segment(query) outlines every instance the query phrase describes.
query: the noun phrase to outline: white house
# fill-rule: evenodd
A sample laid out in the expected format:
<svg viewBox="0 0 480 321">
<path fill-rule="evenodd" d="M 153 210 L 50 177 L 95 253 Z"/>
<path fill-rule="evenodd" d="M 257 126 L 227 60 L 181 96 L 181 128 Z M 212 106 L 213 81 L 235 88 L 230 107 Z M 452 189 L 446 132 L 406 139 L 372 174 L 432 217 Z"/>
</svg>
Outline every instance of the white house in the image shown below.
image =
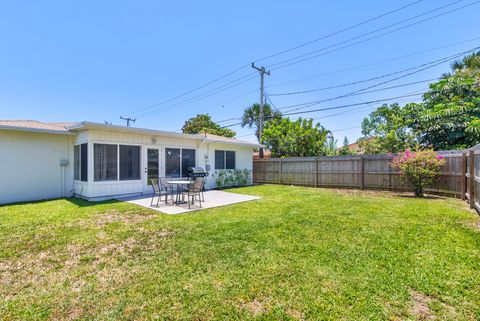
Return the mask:
<svg viewBox="0 0 480 321">
<path fill-rule="evenodd" d="M 252 170 L 252 151 L 259 144 L 213 135 L 192 135 L 149 129 L 136 128 L 90 122 L 70 123 L 44 123 L 36 121 L 0 121 L 0 204 L 23 201 L 75 196 L 90 200 L 100 200 L 136 194 L 150 193 L 152 189 L 148 184 L 149 178 L 164 176 L 180 177 L 186 175 L 186 168 L 192 166 L 202 167 L 210 173 L 207 179 L 207 188 L 215 188 L 215 180 L 211 175 L 218 169 L 245 169 Z"/>
</svg>

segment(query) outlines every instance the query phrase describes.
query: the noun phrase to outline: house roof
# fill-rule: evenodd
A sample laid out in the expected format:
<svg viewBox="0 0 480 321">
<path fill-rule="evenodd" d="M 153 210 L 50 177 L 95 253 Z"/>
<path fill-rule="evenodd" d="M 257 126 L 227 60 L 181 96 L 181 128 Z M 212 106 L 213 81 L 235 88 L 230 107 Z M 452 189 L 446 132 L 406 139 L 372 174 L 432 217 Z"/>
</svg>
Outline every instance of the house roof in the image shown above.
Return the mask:
<svg viewBox="0 0 480 321">
<path fill-rule="evenodd" d="M 186 134 L 159 130 L 134 127 L 130 127 L 84 121 L 82 122 L 63 122 L 47 123 L 30 120 L 0 120 L 0 129 L 27 131 L 52 133 L 63 134 L 73 134 L 80 131 L 89 129 L 106 130 L 121 132 L 125 132 L 172 137 L 184 138 L 214 143 L 225 143 L 234 144 L 252 147 L 262 147 L 259 144 L 242 140 L 209 134 Z"/>
<path fill-rule="evenodd" d="M 65 134 L 69 132 L 67 126 L 75 123 L 47 123 L 31 120 L 0 120 L 0 129 L 20 130 L 25 131 L 43 132 L 52 133 L 60 133 Z"/>
</svg>

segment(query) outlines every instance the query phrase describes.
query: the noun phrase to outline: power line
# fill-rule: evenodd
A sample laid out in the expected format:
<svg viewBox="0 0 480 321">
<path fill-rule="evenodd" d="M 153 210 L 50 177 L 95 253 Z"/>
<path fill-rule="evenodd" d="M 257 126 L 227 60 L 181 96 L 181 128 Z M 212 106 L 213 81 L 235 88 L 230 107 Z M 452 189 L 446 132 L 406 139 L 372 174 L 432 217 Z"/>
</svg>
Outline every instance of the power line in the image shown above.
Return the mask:
<svg viewBox="0 0 480 321">
<path fill-rule="evenodd" d="M 279 93 L 275 93 L 269 95 L 271 96 L 286 96 L 303 94 L 316 92 L 345 87 L 363 83 L 392 76 L 398 74 L 403 73 L 407 71 L 414 70 L 424 65 L 419 65 L 421 66 L 416 66 L 405 69 L 398 71 L 370 78 L 352 82 L 329 86 L 315 89 L 307 90 L 293 92 Z"/>
<path fill-rule="evenodd" d="M 376 106 L 372 106 L 371 104 L 364 107 L 358 108 L 353 108 L 348 110 L 335 113 L 326 115 L 325 116 L 313 118 L 313 120 L 319 120 L 328 118 L 336 116 L 345 114 L 361 112 L 369 109 L 373 109 L 377 107 Z M 405 100 L 412 103 L 412 99 L 408 99 L 408 100 L 404 98 L 405 99 L 400 99 L 395 101 L 398 102 L 406 101 Z M 408 94 L 412 94 L 414 93 L 410 93 Z"/>
<path fill-rule="evenodd" d="M 187 91 L 182 93 L 178 95 L 160 102 L 152 105 L 141 108 L 131 113 L 129 113 L 129 115 L 138 113 L 164 104 L 185 96 L 189 94 L 204 88 L 218 81 L 228 77 L 229 76 L 236 73 L 237 72 L 244 69 L 250 65 L 248 64 L 240 67 L 217 78 L 204 84 Z"/>
<path fill-rule="evenodd" d="M 330 130 L 330 132 L 336 132 L 349 130 L 354 129 L 360 128 L 363 126 L 353 126 L 355 127 L 341 128 L 343 129 Z"/>
<path fill-rule="evenodd" d="M 412 75 L 434 67 L 444 63 L 462 56 L 477 49 L 478 47 L 457 54 L 446 57 L 414 67 L 416 68 L 426 66 L 426 67 L 413 71 L 404 75 L 399 76 L 376 84 L 362 88 L 358 90 L 349 93 L 334 97 L 321 100 L 314 101 L 293 105 L 279 108 L 281 109 L 285 109 L 293 107 L 303 106 L 305 107 L 300 107 L 293 110 L 302 109 L 314 105 L 325 102 L 342 98 L 352 96 L 360 92 L 363 92 L 369 89 L 377 87 L 387 83 L 389 83 Z"/>
<path fill-rule="evenodd" d="M 419 81 L 412 82 L 388 87 L 382 88 L 366 91 L 364 91 L 348 94 L 319 101 L 316 101 L 315 104 L 322 102 L 325 102 L 333 100 L 340 98 L 349 97 L 366 94 L 370 93 L 383 91 L 402 87 L 409 86 L 422 83 L 429 82 L 436 80 L 439 80 L 439 78 L 433 78 L 431 79 L 430 79 Z M 312 106 L 312 104 L 308 104 L 308 106 L 306 106 L 299 108 L 293 109 L 287 112 L 298 110 L 308 107 Z"/>
<path fill-rule="evenodd" d="M 245 76 L 225 84 L 193 97 L 187 99 L 165 107 L 162 107 L 165 109 L 159 109 L 144 113 L 137 116 L 137 118 L 143 118 L 157 113 L 163 111 L 168 111 L 190 104 L 197 101 L 211 96 L 217 94 L 226 90 L 253 79 L 257 77 L 252 75 L 252 76 L 248 75 L 249 77 L 245 79 Z"/>
<path fill-rule="evenodd" d="M 257 62 L 272 58 L 283 54 L 303 47 L 319 41 L 333 36 L 355 28 L 402 10 L 412 6 L 423 1 L 424 0 L 418 0 L 408 4 L 384 13 L 351 26 L 342 29 L 315 39 L 311 41 L 304 43 L 288 49 L 284 50 L 256 60 L 253 62 Z M 228 77 L 250 66 L 250 64 L 245 64 L 236 69 L 221 76 L 213 80 L 199 86 L 168 99 L 164 100 L 160 102 L 137 110 L 128 115 L 136 114 L 170 102 L 194 92 L 204 88 L 212 84 Z"/>
<path fill-rule="evenodd" d="M 321 111 L 338 109 L 351 107 L 371 104 L 375 103 L 382 102 L 399 99 L 402 98 L 412 97 L 422 95 L 425 93 L 418 93 L 416 94 L 410 94 L 399 96 L 382 99 L 375 100 L 358 103 L 342 105 L 330 107 L 315 109 L 311 110 L 294 112 L 285 113 L 282 115 L 287 116 L 296 115 L 309 113 Z M 226 128 L 235 126 L 243 124 L 240 122 L 224 126 L 221 128 Z M 266 117 L 269 118 L 271 117 Z"/>
<path fill-rule="evenodd" d="M 362 40 L 330 51 L 322 54 L 310 57 L 281 66 L 273 69 L 283 68 L 293 64 L 299 63 L 313 58 L 349 47 L 390 33 L 395 32 L 426 21 L 457 11 L 480 2 L 479 0 L 443 13 L 410 24 L 384 33 L 379 35 Z M 196 98 L 200 99 L 205 98 L 237 85 L 241 83 L 237 82 L 250 75 L 245 75 L 230 82 L 235 84 L 226 88 L 225 89 L 226 84 L 211 90 L 210 91 L 191 98 L 189 100 L 180 102 L 172 106 L 168 106 L 165 108 L 178 107 L 194 102 Z M 463 1 L 464 0 L 458 0 L 454 2 L 429 11 L 421 14 L 390 25 L 350 39 L 346 42 L 353 40 L 363 37 L 368 34 L 370 34 L 419 17 L 426 14 L 433 12 Z M 246 67 L 248 65 L 245 65 L 206 84 L 199 87 L 203 88 L 220 79 L 222 79 Z M 287 60 L 290 61 L 291 61 L 314 53 L 326 49 L 322 48 Z M 146 107 L 150 109 L 164 103 L 164 102 Z M 141 114 L 139 118 L 152 114 L 150 113 L 144 113 L 146 114 Z M 288 62 L 286 60 L 273 65 Z M 179 97 L 176 97 L 169 100 L 172 101 Z M 213 91 L 212 95 L 207 95 L 207 94 Z M 198 87 L 190 92 L 198 90 Z M 186 95 L 186 93 L 178 96 Z M 333 45 L 338 45 L 338 43 Z M 343 43 L 346 41 L 340 42 Z"/>
<path fill-rule="evenodd" d="M 255 60 L 256 63 L 265 60 L 281 55 L 317 42 L 331 37 L 339 34 L 353 29 L 384 17 L 400 11 L 407 8 L 419 3 L 424 0 L 418 0 L 393 10 L 384 13 L 356 24 L 350 26 L 320 37 L 310 41 L 301 44 L 281 51 L 259 59 Z"/>
<path fill-rule="evenodd" d="M 374 100 L 361 103 L 350 104 L 324 108 L 317 109 L 298 112 L 293 112 L 285 113 L 286 116 L 293 115 L 308 113 L 316 112 L 320 111 L 336 109 L 351 107 L 361 105 L 369 104 L 387 101 L 403 98 L 416 96 L 421 95 L 424 93 L 419 93 L 417 94 L 412 94 L 400 96 L 393 97 L 385 99 Z"/>
<path fill-rule="evenodd" d="M 401 79 L 434 67 L 467 54 L 480 48 L 480 47 L 474 47 L 474 48 L 463 51 L 444 57 L 418 65 L 397 71 L 374 77 L 353 82 L 306 91 L 281 94 L 284 95 L 291 95 L 299 93 L 304 93 L 324 90 L 348 86 L 383 78 L 413 70 L 415 71 L 378 83 L 341 95 L 329 98 L 281 107 L 278 110 L 286 109 L 303 106 L 305 107 L 292 109 L 291 111 L 306 108 L 316 104 L 352 96 L 360 94 L 386 90 L 418 83 L 437 80 L 437 78 L 395 86 L 384 88 L 378 90 L 366 91 L 368 90 Z M 228 119 L 219 121 L 220 123 L 232 120 L 235 120 L 235 118 Z M 269 94 L 270 97 L 273 94 Z"/>
<path fill-rule="evenodd" d="M 279 62 L 272 65 L 268 66 L 271 70 L 275 70 L 283 68 L 306 61 L 331 53 L 378 38 L 422 23 L 457 11 L 476 4 L 480 2 L 480 1 L 475 1 L 466 5 L 450 10 L 428 18 L 423 19 L 401 27 L 388 31 L 372 37 L 368 38 L 325 52 L 313 56 L 309 56 L 317 52 L 320 52 L 343 43 L 349 42 L 365 36 L 388 28 L 433 12 L 455 4 L 465 0 L 458 0 L 448 4 L 401 21 L 385 27 L 379 28 L 367 33 L 330 45 L 304 54 Z M 276 65 L 278 67 L 271 68 Z M 304 59 L 299 59 L 304 57 Z"/>
<path fill-rule="evenodd" d="M 446 48 L 470 42 L 477 40 L 480 40 L 480 37 L 477 37 L 458 42 L 448 44 L 441 46 L 428 49 L 408 54 L 398 56 L 382 60 L 347 68 L 325 73 L 303 78 L 288 81 L 274 84 L 272 85 L 266 86 L 266 88 L 269 88 L 281 86 L 289 84 L 328 76 L 358 69 L 388 62 L 398 60 L 400 59 L 417 55 Z"/>
</svg>

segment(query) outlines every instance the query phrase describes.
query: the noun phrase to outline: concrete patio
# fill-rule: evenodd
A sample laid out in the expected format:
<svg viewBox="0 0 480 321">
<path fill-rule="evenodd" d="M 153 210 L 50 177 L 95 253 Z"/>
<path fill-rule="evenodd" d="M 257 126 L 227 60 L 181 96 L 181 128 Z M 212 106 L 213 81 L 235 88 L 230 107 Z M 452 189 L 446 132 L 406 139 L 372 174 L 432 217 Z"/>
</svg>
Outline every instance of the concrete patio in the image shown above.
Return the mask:
<svg viewBox="0 0 480 321">
<path fill-rule="evenodd" d="M 168 204 L 165 204 L 163 196 L 162 199 L 157 208 L 156 203 L 157 198 L 155 197 L 153 206 L 151 206 L 151 195 L 143 195 L 125 198 L 120 198 L 117 200 L 123 201 L 145 207 L 167 214 L 179 214 L 194 211 L 228 205 L 260 199 L 260 197 L 215 190 L 204 191 L 204 196 L 205 200 L 200 208 L 198 201 L 191 205 L 191 209 L 188 208 L 188 204 L 172 205 L 170 199 L 169 200 Z"/>
</svg>

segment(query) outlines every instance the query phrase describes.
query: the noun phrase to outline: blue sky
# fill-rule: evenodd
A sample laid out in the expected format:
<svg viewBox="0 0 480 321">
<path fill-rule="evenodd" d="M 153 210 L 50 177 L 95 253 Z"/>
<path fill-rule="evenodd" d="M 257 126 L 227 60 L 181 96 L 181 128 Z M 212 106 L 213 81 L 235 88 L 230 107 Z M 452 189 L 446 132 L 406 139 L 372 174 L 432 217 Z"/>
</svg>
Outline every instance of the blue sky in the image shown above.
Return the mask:
<svg viewBox="0 0 480 321">
<path fill-rule="evenodd" d="M 257 77 L 185 105 L 185 100 L 195 96 L 215 92 L 215 88 L 242 77 L 256 74 L 247 67 L 219 81 L 183 97 L 151 108 L 147 108 L 190 90 L 260 58 L 287 49 L 413 2 L 409 1 L 236 1 L 46 1 L 2 1 L 0 13 L 0 119 L 31 119 L 43 121 L 108 121 L 121 125 L 120 115 L 138 116 L 135 126 L 177 131 L 186 119 L 199 113 L 209 112 L 216 121 L 240 117 L 244 108 L 258 101 L 259 78 Z M 374 39 L 287 67 L 275 70 L 266 79 L 266 90 L 277 108 L 342 95 L 391 78 L 386 78 L 358 85 L 300 95 L 278 96 L 272 94 L 307 90 L 347 83 L 395 72 L 448 56 L 480 45 L 480 35 L 480 3 L 453 13 Z M 453 2 L 425 0 L 401 11 L 345 32 L 273 58 L 258 62 L 265 66 L 334 44 Z M 323 111 L 302 115 L 317 119 L 342 142 L 345 135 L 352 141 L 360 136 L 360 122 L 377 104 L 330 111 Z M 304 109 L 325 108 L 398 96 L 426 89 L 426 82 L 414 85 L 333 100 Z M 436 78 L 448 68 L 448 62 L 377 88 Z M 464 0 L 446 8 L 409 22 L 414 22 L 473 2 Z M 231 127 L 244 139 L 253 140 L 250 129 Z M 381 63 L 377 62 L 438 47 L 442 48 Z M 237 122 L 233 120 L 221 123 L 225 125 Z"/>
</svg>

